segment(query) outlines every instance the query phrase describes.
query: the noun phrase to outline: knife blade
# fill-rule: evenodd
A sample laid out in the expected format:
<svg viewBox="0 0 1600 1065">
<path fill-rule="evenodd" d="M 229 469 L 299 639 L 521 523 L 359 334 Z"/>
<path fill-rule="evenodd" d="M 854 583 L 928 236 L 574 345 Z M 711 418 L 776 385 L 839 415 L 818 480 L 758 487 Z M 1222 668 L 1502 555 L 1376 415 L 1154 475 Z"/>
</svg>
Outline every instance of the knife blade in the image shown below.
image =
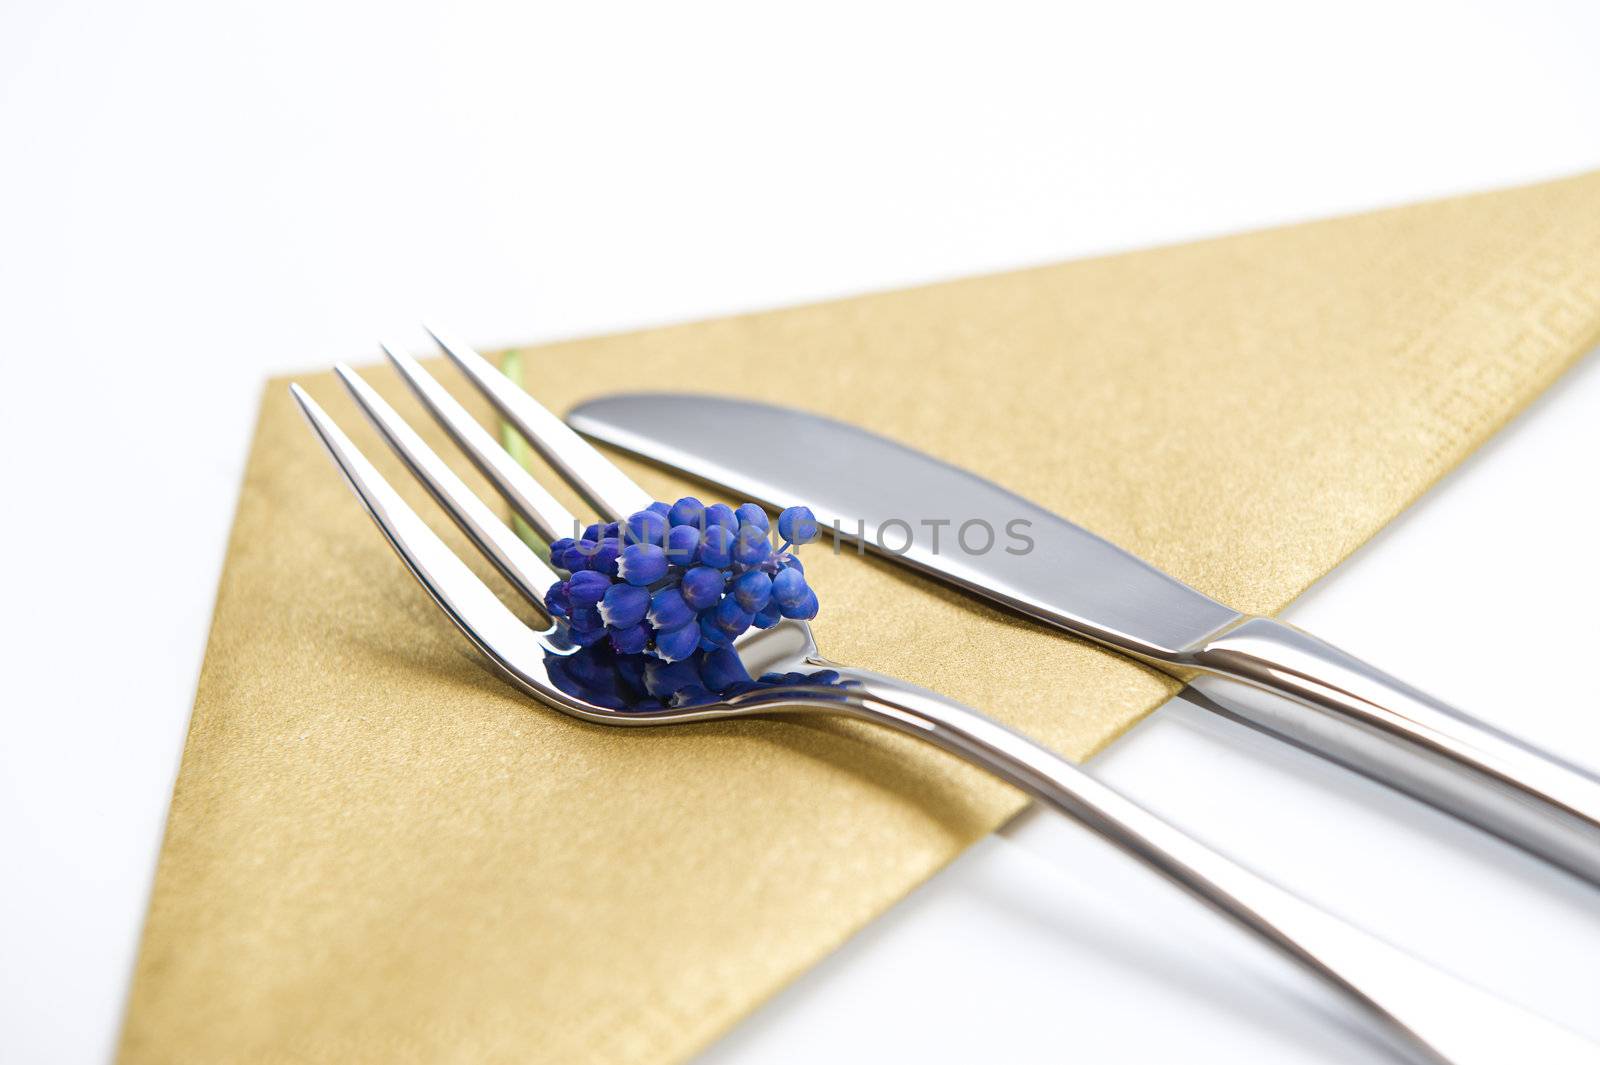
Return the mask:
<svg viewBox="0 0 1600 1065">
<path fill-rule="evenodd" d="M 1600 885 L 1600 780 L 1581 769 L 1520 741 L 1290 625 L 1233 610 L 1059 515 L 972 473 L 859 427 L 803 411 L 740 399 L 679 393 L 640 393 L 601 397 L 570 411 L 568 423 L 587 436 L 772 507 L 806 504 L 830 533 L 1067 631 L 1188 679 L 1205 672 L 1233 685 L 1206 689 L 1213 708 L 1425 801 Z M 743 444 L 751 438 L 764 441 L 759 451 Z"/>
</svg>

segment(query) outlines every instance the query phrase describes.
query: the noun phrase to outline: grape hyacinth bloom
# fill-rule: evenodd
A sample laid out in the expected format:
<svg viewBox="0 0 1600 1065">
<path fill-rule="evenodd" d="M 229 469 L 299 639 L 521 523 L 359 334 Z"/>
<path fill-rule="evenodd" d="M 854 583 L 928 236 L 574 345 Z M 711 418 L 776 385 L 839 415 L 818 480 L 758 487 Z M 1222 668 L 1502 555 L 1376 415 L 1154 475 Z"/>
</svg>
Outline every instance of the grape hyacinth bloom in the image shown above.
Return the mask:
<svg viewBox="0 0 1600 1065">
<path fill-rule="evenodd" d="M 680 589 L 687 603 L 698 612 L 702 612 L 715 606 L 722 594 L 728 578 L 715 566 L 698 565 L 689 569 L 681 579 Z"/>
<path fill-rule="evenodd" d="M 757 504 L 745 503 L 734 509 L 734 515 L 740 525 L 750 524 L 755 526 L 763 532 L 769 531 L 769 519 L 764 509 Z"/>
<path fill-rule="evenodd" d="M 819 531 L 815 516 L 809 507 L 789 507 L 780 514 L 778 526 L 779 534 L 786 544 L 797 546 L 809 543 L 817 538 Z"/>
<path fill-rule="evenodd" d="M 599 611 L 602 619 L 608 628 L 623 628 L 630 627 L 644 620 L 650 604 L 650 594 L 647 589 L 624 583 L 611 585 L 600 602 Z"/>
<path fill-rule="evenodd" d="M 629 584 L 642 587 L 650 586 L 667 575 L 669 564 L 664 549 L 652 543 L 635 543 L 625 547 L 617 562 L 617 575 Z"/>
<path fill-rule="evenodd" d="M 753 627 L 767 630 L 787 618 L 815 618 L 819 605 L 794 549 L 817 538 L 818 526 L 812 511 L 799 506 L 782 511 L 775 524 L 761 506 L 749 502 L 736 507 L 685 497 L 672 504 L 656 502 L 618 522 L 593 523 L 577 536 L 558 539 L 550 547 L 551 564 L 567 576 L 547 591 L 546 606 L 580 650 L 552 668 L 552 676 L 575 694 L 604 690 L 596 704 L 631 709 L 700 705 L 726 695 L 790 680 L 749 677 L 733 648 L 734 640 Z"/>
</svg>

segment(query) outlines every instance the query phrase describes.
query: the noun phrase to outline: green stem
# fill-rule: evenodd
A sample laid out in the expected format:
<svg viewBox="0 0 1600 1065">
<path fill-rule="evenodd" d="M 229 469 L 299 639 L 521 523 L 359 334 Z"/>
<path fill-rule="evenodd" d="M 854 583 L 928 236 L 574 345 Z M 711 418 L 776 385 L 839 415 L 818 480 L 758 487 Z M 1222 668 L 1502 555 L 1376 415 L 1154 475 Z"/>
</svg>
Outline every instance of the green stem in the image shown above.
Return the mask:
<svg viewBox="0 0 1600 1065">
<path fill-rule="evenodd" d="M 532 471 L 532 450 L 521 434 L 508 422 L 502 419 L 499 424 L 500 443 L 518 464 Z M 549 546 L 544 540 L 520 515 L 512 513 L 512 527 L 517 536 L 523 541 L 543 560 L 549 561 Z M 500 370 L 519 387 L 524 387 L 522 353 L 519 349 L 512 349 L 503 355 L 500 362 Z"/>
</svg>

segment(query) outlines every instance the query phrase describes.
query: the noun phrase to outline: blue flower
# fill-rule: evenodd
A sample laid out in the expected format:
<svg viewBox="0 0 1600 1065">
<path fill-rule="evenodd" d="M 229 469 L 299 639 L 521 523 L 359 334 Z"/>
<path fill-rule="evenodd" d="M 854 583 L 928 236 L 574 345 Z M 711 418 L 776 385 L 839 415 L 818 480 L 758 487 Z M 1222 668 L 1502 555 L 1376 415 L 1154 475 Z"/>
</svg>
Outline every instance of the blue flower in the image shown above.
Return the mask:
<svg viewBox="0 0 1600 1065">
<path fill-rule="evenodd" d="M 669 509 L 668 516 L 670 524 L 675 527 L 682 526 L 692 526 L 697 529 L 703 524 L 705 508 L 701 501 L 693 497 L 682 497 Z"/>
<path fill-rule="evenodd" d="M 633 514 L 627 519 L 626 538 L 629 544 L 646 544 L 661 545 L 665 540 L 668 523 L 665 515 L 653 509 L 648 509 Z"/>
<path fill-rule="evenodd" d="M 702 611 L 714 606 L 723 593 L 725 582 L 724 576 L 719 569 L 707 566 L 696 566 L 686 572 L 680 584 L 680 589 L 687 604 L 696 611 Z"/>
<path fill-rule="evenodd" d="M 816 617 L 819 611 L 819 601 L 814 592 L 808 588 L 802 600 L 792 605 L 780 605 L 780 609 L 784 617 L 801 620 L 808 620 Z"/>
<path fill-rule="evenodd" d="M 704 508 L 704 522 L 707 529 L 715 525 L 719 525 L 726 528 L 731 532 L 737 528 L 738 522 L 733 509 L 722 503 L 716 503 Z"/>
<path fill-rule="evenodd" d="M 768 558 L 772 552 L 772 546 L 768 539 L 768 531 L 749 522 L 739 526 L 732 553 L 732 560 L 742 566 L 757 566 Z"/>
<path fill-rule="evenodd" d="M 700 650 L 710 650 L 720 647 L 730 646 L 731 638 L 721 631 L 717 626 L 713 611 L 708 611 L 701 614 L 698 625 L 701 632 Z"/>
<path fill-rule="evenodd" d="M 773 578 L 771 591 L 773 600 L 783 607 L 798 606 L 808 592 L 809 588 L 802 572 L 793 568 L 784 568 Z"/>
<path fill-rule="evenodd" d="M 610 641 L 613 647 L 620 655 L 635 655 L 644 651 L 648 645 L 650 632 L 646 625 L 641 623 L 622 628 L 611 628 L 610 633 Z"/>
<path fill-rule="evenodd" d="M 609 628 L 625 628 L 643 622 L 650 605 L 650 594 L 645 588 L 627 584 L 613 584 L 604 594 L 599 609 L 600 616 Z"/>
<path fill-rule="evenodd" d="M 567 556 L 575 544 L 574 538 L 564 537 L 551 542 L 549 549 L 549 559 L 553 568 L 570 571 L 574 568 L 567 564 Z M 581 566 L 577 568 L 585 568 Z"/>
<path fill-rule="evenodd" d="M 740 525 L 749 524 L 754 525 L 767 533 L 770 529 L 769 519 L 765 509 L 756 504 L 747 502 L 736 508 L 734 512 Z"/>
<path fill-rule="evenodd" d="M 748 613 L 757 614 L 767 606 L 771 596 L 772 580 L 766 573 L 758 569 L 751 569 L 735 579 L 732 586 L 732 593 L 739 606 Z"/>
<path fill-rule="evenodd" d="M 702 635 L 699 624 L 691 620 L 678 627 L 658 632 L 655 639 L 655 650 L 657 657 L 667 662 L 679 662 L 689 658 L 698 649 Z"/>
<path fill-rule="evenodd" d="M 819 530 L 814 514 L 808 507 L 798 506 L 787 508 L 781 512 L 778 523 L 779 533 L 785 542 L 798 546 L 809 543 L 817 538 Z"/>
<path fill-rule="evenodd" d="M 734 535 L 726 526 L 714 525 L 706 529 L 697 553 L 697 559 L 701 564 L 719 569 L 727 568 L 733 562 Z"/>
<path fill-rule="evenodd" d="M 615 537 L 606 537 L 595 543 L 579 542 L 568 555 L 574 555 L 580 552 L 586 553 L 587 558 L 586 569 L 608 576 L 614 576 L 616 572 L 616 561 L 622 549 L 621 540 Z"/>
<path fill-rule="evenodd" d="M 594 571 L 585 570 L 573 574 L 568 583 L 567 592 L 571 602 L 576 606 L 593 606 L 598 603 L 612 585 L 611 580 L 602 574 Z"/>
<path fill-rule="evenodd" d="M 652 584 L 667 575 L 668 562 L 663 548 L 652 543 L 632 543 L 624 549 L 617 563 L 617 575 L 629 584 L 643 587 Z"/>
<path fill-rule="evenodd" d="M 701 541 L 701 531 L 697 525 L 679 525 L 671 528 L 668 533 L 665 546 L 668 560 L 672 564 L 687 567 L 693 564 Z"/>
<path fill-rule="evenodd" d="M 695 620 L 696 611 L 686 600 L 681 588 L 668 586 L 652 594 L 648 618 L 651 624 L 658 630 L 669 630 L 678 628 Z"/>
<path fill-rule="evenodd" d="M 747 502 L 736 509 L 685 496 L 672 505 L 652 503 L 623 522 L 591 523 L 579 538 L 563 537 L 551 543 L 551 565 L 572 575 L 549 588 L 544 603 L 553 617 L 562 618 L 586 662 L 554 662 L 551 673 L 612 692 L 598 703 L 625 709 L 651 709 L 668 699 L 695 706 L 722 692 L 754 690 L 762 684 L 729 669 L 715 690 L 707 687 L 695 673 L 649 680 L 650 665 L 698 668 L 713 653 L 725 666 L 735 637 L 752 627 L 771 628 L 785 618 L 812 618 L 819 602 L 791 548 L 817 537 L 816 521 L 807 508 L 789 508 L 776 520 L 785 545 L 775 552 L 771 518 L 761 506 Z"/>
<path fill-rule="evenodd" d="M 716 628 L 730 638 L 736 637 L 749 628 L 753 620 L 753 612 L 745 611 L 734 597 L 728 596 L 719 601 L 712 614 Z"/>
</svg>

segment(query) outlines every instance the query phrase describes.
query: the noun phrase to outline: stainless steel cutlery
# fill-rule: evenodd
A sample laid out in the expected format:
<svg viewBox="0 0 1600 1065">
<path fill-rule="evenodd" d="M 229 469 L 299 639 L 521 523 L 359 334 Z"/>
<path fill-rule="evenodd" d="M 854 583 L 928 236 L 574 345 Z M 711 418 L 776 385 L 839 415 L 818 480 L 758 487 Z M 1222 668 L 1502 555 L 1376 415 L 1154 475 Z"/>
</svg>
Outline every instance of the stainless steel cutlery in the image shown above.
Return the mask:
<svg viewBox="0 0 1600 1065">
<path fill-rule="evenodd" d="M 1244 690 L 1218 693 L 1228 714 L 1435 805 L 1594 882 L 1600 883 L 1600 779 L 1529 745 L 1290 625 L 1231 609 L 1067 520 L 983 478 L 855 426 L 805 412 L 746 400 L 687 394 L 636 394 L 598 398 L 570 412 L 569 423 L 587 435 L 765 504 L 808 504 L 822 523 L 875 549 L 891 544 L 886 556 L 1185 679 L 1205 673 L 1284 698 L 1256 699 Z M 996 543 L 984 552 L 964 550 L 956 527 L 980 519 L 996 531 L 1020 520 L 1033 547 L 1016 553 Z M 944 522 L 943 550 L 930 535 L 930 522 Z M 759 451 L 742 445 L 753 438 L 764 441 Z"/>
</svg>

